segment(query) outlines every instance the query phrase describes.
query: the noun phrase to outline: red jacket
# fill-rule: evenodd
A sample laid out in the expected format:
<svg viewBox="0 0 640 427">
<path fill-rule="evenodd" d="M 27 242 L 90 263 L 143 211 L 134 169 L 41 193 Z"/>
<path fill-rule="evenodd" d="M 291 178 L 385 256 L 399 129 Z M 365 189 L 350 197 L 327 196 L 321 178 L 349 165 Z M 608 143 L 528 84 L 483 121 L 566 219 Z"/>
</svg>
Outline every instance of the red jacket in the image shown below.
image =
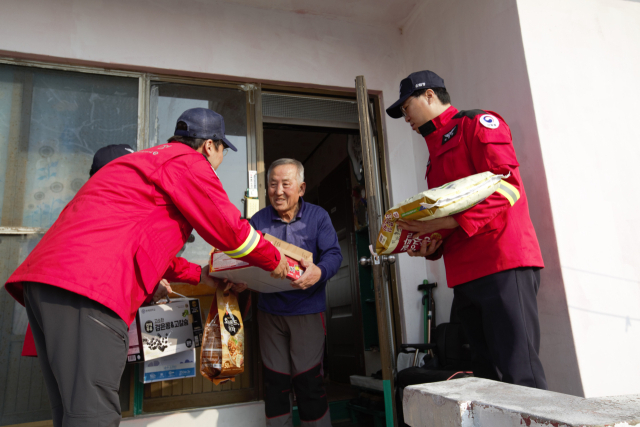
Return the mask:
<svg viewBox="0 0 640 427">
<path fill-rule="evenodd" d="M 170 282 L 187 283 L 195 286 L 195 285 L 199 284 L 201 276 L 201 266 L 190 262 L 183 258 L 175 257 L 170 263 L 163 277 Z M 37 357 L 37 352 L 32 332 L 29 323 L 28 325 L 22 350 L 21 356 L 32 357 Z M 154 290 L 151 294 L 150 293 L 144 302 L 145 304 L 150 302 L 155 291 L 155 287 Z"/>
<path fill-rule="evenodd" d="M 280 257 L 279 251 L 250 226 L 248 222 L 240 219 L 240 213 L 229 200 L 215 172 L 204 156 L 184 144 L 173 142 L 118 158 L 99 170 L 80 190 L 30 254 L 6 282 L 6 290 L 23 305 L 22 281 L 40 282 L 60 287 L 85 296 L 102 304 L 116 312 L 127 324 L 131 323 L 137 310 L 158 283 L 194 228 L 209 243 L 230 255 L 269 271 L 277 267 Z"/>
<path fill-rule="evenodd" d="M 165 274 L 161 277 L 172 283 L 185 283 L 193 285 L 199 284 L 201 276 L 201 266 L 190 262 L 183 258 L 175 257 L 170 263 Z"/>
<path fill-rule="evenodd" d="M 544 267 L 536 234 L 530 219 L 527 198 L 519 172 L 519 166 L 513 146 L 510 128 L 499 115 L 493 112 L 480 110 L 462 111 L 450 107 L 440 115 L 419 128 L 428 146 L 430 155 L 426 176 L 430 189 L 446 183 L 478 173 L 490 171 L 496 174 L 510 175 L 500 189 L 480 203 L 469 209 L 454 216 L 460 226 L 446 239 L 440 249 L 427 259 L 435 259 L 444 256 L 448 286 L 452 287 L 487 275 L 518 267 Z"/>
</svg>

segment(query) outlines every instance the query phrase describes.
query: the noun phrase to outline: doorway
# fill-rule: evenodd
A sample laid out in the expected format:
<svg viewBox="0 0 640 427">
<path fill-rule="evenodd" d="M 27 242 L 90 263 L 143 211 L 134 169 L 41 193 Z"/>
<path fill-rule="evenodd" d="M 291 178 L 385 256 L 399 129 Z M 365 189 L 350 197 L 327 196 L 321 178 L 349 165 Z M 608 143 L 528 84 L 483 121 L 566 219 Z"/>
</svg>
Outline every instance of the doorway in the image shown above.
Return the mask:
<svg viewBox="0 0 640 427">
<path fill-rule="evenodd" d="M 326 291 L 326 340 L 324 366 L 325 387 L 332 412 L 341 403 L 345 403 L 357 397 L 358 393 L 350 384 L 350 375 L 369 376 L 379 370 L 378 335 L 373 291 L 370 270 L 359 265 L 357 259 L 368 254 L 369 242 L 366 209 L 366 195 L 359 152 L 359 133 L 358 129 L 263 123 L 264 168 L 266 172 L 272 162 L 281 158 L 292 158 L 300 161 L 304 166 L 307 189 L 303 199 L 307 202 L 320 206 L 327 211 L 337 234 L 343 258 L 343 262 L 335 276 L 328 281 Z"/>
</svg>

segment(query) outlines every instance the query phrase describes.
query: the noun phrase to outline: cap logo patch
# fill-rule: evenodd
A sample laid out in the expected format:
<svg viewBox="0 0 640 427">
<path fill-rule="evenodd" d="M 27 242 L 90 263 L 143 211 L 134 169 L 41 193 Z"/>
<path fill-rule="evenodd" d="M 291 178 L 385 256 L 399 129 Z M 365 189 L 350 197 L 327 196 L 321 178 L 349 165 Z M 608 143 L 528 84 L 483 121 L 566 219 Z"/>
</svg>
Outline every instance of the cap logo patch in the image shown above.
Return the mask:
<svg viewBox="0 0 640 427">
<path fill-rule="evenodd" d="M 425 87 L 426 85 L 426 83 L 422 82 L 424 83 L 417 83 L 415 86 L 416 88 L 421 87 Z"/>
<path fill-rule="evenodd" d="M 487 128 L 491 129 L 495 129 L 499 127 L 499 123 L 498 119 L 494 116 L 489 114 L 486 114 L 481 116 L 479 120 L 481 124 Z"/>
</svg>

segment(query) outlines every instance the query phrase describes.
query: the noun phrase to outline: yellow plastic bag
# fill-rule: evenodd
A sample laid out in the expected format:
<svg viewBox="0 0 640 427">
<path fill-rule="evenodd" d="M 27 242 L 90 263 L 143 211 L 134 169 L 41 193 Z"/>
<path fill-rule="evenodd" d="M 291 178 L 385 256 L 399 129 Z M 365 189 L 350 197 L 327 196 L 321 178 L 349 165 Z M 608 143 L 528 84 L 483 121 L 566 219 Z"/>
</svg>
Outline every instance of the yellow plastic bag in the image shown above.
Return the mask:
<svg viewBox="0 0 640 427">
<path fill-rule="evenodd" d="M 428 235 L 410 232 L 399 228 L 396 222 L 400 219 L 427 221 L 452 215 L 466 210 L 480 202 L 504 185 L 512 186 L 502 180 L 509 176 L 501 175 L 496 175 L 490 172 L 484 172 L 479 174 L 472 175 L 420 193 L 394 206 L 386 212 L 383 221 L 376 243 L 376 253 L 380 255 L 405 252 L 410 249 L 414 251 L 419 250 L 423 239 L 428 241 L 444 239 L 454 231 L 452 230 L 439 230 Z"/>
</svg>

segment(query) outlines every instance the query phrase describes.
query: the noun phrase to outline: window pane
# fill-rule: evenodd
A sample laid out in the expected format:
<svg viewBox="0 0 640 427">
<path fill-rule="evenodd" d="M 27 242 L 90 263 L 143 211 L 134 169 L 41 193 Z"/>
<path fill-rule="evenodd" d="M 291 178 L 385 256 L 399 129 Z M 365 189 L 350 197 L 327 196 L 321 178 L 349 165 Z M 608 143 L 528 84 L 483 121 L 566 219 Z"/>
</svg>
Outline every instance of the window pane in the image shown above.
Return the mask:
<svg viewBox="0 0 640 427">
<path fill-rule="evenodd" d="M 200 107 L 212 109 L 224 117 L 226 137 L 238 150 L 237 152 L 229 151 L 217 171 L 216 171 L 230 200 L 240 211 L 244 217 L 244 193 L 248 185 L 247 132 L 247 122 L 246 93 L 238 89 L 221 88 L 185 85 L 161 82 L 153 85 L 151 91 L 150 143 L 152 146 L 164 143 L 174 134 L 175 126 L 178 118 L 187 109 Z M 193 235 L 195 240 L 186 244 L 178 255 L 200 265 L 208 263 L 208 255 L 212 247 L 193 230 Z"/>
<path fill-rule="evenodd" d="M 8 66 L 2 65 L 0 69 L 0 153 L 3 159 L 0 163 L 1 210 L 0 223 L 4 226 L 50 227 L 62 210 L 88 178 L 93 155 L 101 147 L 122 142 L 136 148 L 138 112 L 138 79 Z"/>
<path fill-rule="evenodd" d="M 248 184 L 247 137 L 247 118 L 246 95 L 243 91 L 236 89 L 196 86 L 168 83 L 157 83 L 152 86 L 150 143 L 152 147 L 164 143 L 174 134 L 175 126 L 178 118 L 185 110 L 198 107 L 211 109 L 223 116 L 225 123 L 226 136 L 239 151 L 236 152 L 229 150 L 217 172 L 220 179 L 232 203 L 244 214 L 243 197 Z"/>
<path fill-rule="evenodd" d="M 98 149 L 109 144 L 124 143 L 136 148 L 138 113 L 138 79 L 0 65 L 0 226 L 50 227 L 64 207 L 87 180 L 93 156 Z M 23 423 L 51 419 L 51 411 L 38 360 L 20 356 L 26 328 L 26 312 L 6 291 L 0 293 L 0 425 Z M 0 235 L 0 283 L 4 283 L 9 276 L 28 255 L 42 237 L 38 235 Z"/>
</svg>

